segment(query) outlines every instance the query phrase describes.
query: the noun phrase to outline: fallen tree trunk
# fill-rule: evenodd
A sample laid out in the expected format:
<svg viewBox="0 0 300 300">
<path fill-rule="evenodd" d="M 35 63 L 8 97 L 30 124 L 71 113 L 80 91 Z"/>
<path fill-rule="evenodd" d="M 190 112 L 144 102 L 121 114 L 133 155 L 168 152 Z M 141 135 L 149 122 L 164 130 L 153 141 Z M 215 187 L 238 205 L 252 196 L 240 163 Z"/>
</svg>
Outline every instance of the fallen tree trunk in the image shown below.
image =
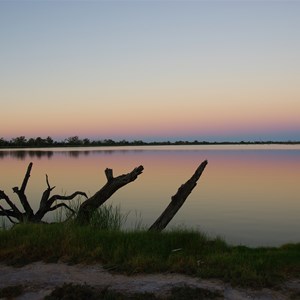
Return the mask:
<svg viewBox="0 0 300 300">
<path fill-rule="evenodd" d="M 207 164 L 207 162 L 205 159 L 199 166 L 191 178 L 184 184 L 179 188 L 177 192 L 171 199 L 172 199 L 170 203 L 165 210 L 149 229 L 149 231 L 162 231 L 169 223 L 184 203 L 187 198 L 197 184 L 197 182 L 205 168 Z"/>
<path fill-rule="evenodd" d="M 79 209 L 78 214 L 76 218 L 76 222 L 81 225 L 85 225 L 89 223 L 92 216 L 94 212 L 120 188 L 135 180 L 143 171 L 143 166 L 139 166 L 129 173 L 115 177 L 113 177 L 113 169 L 106 169 L 105 174 L 107 179 L 107 183 L 98 191 L 91 197 L 82 203 Z"/>
</svg>

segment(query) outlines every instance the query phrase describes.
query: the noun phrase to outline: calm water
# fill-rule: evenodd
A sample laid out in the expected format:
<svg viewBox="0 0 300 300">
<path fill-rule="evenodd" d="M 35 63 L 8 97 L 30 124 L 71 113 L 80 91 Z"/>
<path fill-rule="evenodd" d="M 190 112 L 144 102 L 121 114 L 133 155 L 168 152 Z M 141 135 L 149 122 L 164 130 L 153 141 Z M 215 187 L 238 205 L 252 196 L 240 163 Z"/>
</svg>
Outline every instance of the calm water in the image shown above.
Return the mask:
<svg viewBox="0 0 300 300">
<path fill-rule="evenodd" d="M 45 176 L 47 172 L 51 186 L 56 186 L 55 193 L 70 194 L 76 190 L 84 191 L 91 195 L 105 183 L 104 169 L 108 167 L 113 169 L 115 176 L 128 172 L 140 164 L 144 165 L 145 171 L 137 180 L 118 191 L 107 203 L 120 204 L 123 212 L 130 212 L 126 226 L 130 229 L 141 219 L 144 225 L 151 225 L 168 204 L 180 185 L 189 179 L 202 160 L 208 159 L 208 165 L 194 190 L 168 227 L 181 226 L 196 228 L 213 236 L 220 236 L 232 244 L 243 244 L 253 246 L 279 245 L 284 243 L 300 241 L 300 146 L 185 146 L 102 148 L 49 149 L 45 150 L 0 150 L 0 189 L 5 190 L 11 199 L 15 199 L 11 189 L 13 186 L 20 185 L 29 162 L 33 161 L 33 168 L 27 191 L 28 198 L 36 209 L 42 193 L 46 187 Z"/>
</svg>

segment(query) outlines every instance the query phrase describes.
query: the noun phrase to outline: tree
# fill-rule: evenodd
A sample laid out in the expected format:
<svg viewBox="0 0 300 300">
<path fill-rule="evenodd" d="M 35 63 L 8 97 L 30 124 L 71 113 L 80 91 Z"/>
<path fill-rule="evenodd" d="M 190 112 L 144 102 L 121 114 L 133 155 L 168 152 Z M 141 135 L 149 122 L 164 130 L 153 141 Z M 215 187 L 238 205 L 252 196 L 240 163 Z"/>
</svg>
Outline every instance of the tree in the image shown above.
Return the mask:
<svg viewBox="0 0 300 300">
<path fill-rule="evenodd" d="M 13 138 L 11 141 L 12 144 L 16 146 L 25 146 L 27 142 L 27 138 L 26 140 L 25 136 L 18 136 L 20 137 Z"/>
<path fill-rule="evenodd" d="M 78 136 L 74 136 L 70 137 L 66 139 L 66 143 L 69 145 L 76 146 L 82 145 L 82 141 L 80 140 Z"/>
<path fill-rule="evenodd" d="M 90 140 L 88 138 L 84 138 L 86 139 L 83 139 L 83 145 L 86 146 L 90 145 Z"/>
<path fill-rule="evenodd" d="M 37 147 L 41 147 L 42 146 L 46 144 L 44 143 L 46 143 L 44 139 L 40 137 L 37 137 L 35 140 L 35 146 Z"/>
<path fill-rule="evenodd" d="M 109 146 L 115 145 L 115 141 L 111 139 L 105 139 L 103 142 L 103 144 L 105 144 Z"/>
<path fill-rule="evenodd" d="M 34 146 L 35 146 L 35 139 L 33 138 L 29 138 L 27 142 L 27 145 L 31 147 Z"/>
<path fill-rule="evenodd" d="M 49 135 L 46 139 L 46 144 L 49 145 L 53 145 L 54 141 L 53 140 Z"/>
<path fill-rule="evenodd" d="M 0 140 L 0 147 L 6 146 L 10 143 L 9 142 L 5 140 L 5 139 L 1 137 Z"/>
</svg>

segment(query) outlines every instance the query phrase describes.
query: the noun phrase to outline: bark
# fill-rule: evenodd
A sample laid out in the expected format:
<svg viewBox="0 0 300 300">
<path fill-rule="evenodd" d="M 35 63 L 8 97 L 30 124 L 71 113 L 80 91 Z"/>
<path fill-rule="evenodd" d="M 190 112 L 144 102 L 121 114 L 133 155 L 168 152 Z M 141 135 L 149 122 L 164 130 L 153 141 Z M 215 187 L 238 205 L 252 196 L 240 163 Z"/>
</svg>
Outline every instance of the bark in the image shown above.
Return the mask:
<svg viewBox="0 0 300 300">
<path fill-rule="evenodd" d="M 187 198 L 197 184 L 197 182 L 199 179 L 207 164 L 207 162 L 205 159 L 199 166 L 196 170 L 192 177 L 184 184 L 179 188 L 177 192 L 171 199 L 172 199 L 170 203 L 165 210 L 149 229 L 149 231 L 162 231 L 169 223 L 184 203 Z"/>
<path fill-rule="evenodd" d="M 143 171 L 143 166 L 139 166 L 131 171 L 131 172 L 117 177 L 113 177 L 113 169 L 106 169 L 105 174 L 107 179 L 107 183 L 98 191 L 91 197 L 82 203 L 79 209 L 78 214 L 76 218 L 76 222 L 81 225 L 85 225 L 88 224 L 94 212 L 106 201 L 118 190 L 129 183 L 134 181 Z"/>
</svg>

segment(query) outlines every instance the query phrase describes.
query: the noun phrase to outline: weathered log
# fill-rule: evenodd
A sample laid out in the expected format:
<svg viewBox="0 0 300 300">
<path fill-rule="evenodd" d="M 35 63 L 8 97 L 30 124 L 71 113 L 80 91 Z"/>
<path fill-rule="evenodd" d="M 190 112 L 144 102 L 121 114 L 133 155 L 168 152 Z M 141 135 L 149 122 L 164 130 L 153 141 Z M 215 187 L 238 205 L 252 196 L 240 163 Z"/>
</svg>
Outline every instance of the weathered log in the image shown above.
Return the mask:
<svg viewBox="0 0 300 300">
<path fill-rule="evenodd" d="M 184 184 L 179 188 L 177 192 L 171 199 L 172 199 L 170 203 L 165 210 L 149 229 L 149 231 L 162 231 L 169 223 L 184 203 L 187 198 L 197 184 L 197 182 L 205 168 L 207 164 L 207 162 L 205 159 L 199 166 L 196 170 L 192 177 Z"/>
<path fill-rule="evenodd" d="M 143 171 L 143 166 L 139 166 L 131 171 L 131 172 L 117 177 L 113 177 L 113 169 L 106 169 L 105 174 L 107 179 L 107 183 L 98 191 L 91 197 L 83 202 L 80 206 L 77 217 L 76 218 L 76 222 L 81 225 L 85 225 L 88 224 L 94 212 L 106 201 L 119 189 L 131 182 L 137 179 L 137 178 Z"/>
</svg>

